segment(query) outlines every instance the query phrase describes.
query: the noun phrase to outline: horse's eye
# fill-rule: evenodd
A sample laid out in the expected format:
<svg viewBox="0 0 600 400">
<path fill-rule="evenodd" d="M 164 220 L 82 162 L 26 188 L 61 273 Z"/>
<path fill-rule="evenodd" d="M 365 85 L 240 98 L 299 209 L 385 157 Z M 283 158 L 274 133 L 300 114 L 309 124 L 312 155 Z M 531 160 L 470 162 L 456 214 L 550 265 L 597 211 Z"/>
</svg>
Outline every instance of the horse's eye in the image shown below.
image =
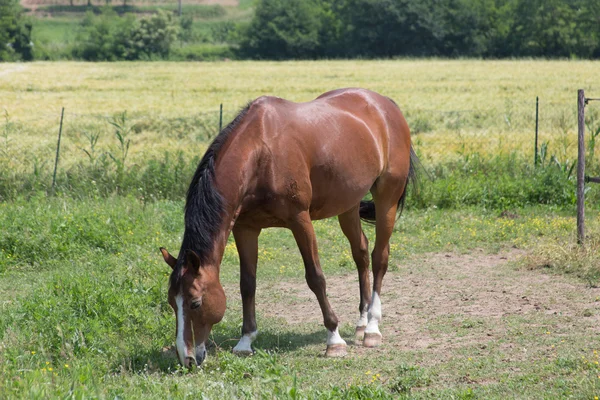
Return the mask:
<svg viewBox="0 0 600 400">
<path fill-rule="evenodd" d="M 196 300 L 192 301 L 191 305 L 191 309 L 196 309 L 200 307 L 202 303 L 202 302 L 201 298 L 200 300 Z"/>
</svg>

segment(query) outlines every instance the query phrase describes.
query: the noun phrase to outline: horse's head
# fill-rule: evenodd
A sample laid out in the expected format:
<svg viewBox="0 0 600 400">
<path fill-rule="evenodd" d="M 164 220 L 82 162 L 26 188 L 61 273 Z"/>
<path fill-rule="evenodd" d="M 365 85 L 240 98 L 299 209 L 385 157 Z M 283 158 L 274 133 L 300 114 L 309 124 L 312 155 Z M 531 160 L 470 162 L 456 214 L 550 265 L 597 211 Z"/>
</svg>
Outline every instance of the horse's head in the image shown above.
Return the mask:
<svg viewBox="0 0 600 400">
<path fill-rule="evenodd" d="M 173 270 L 169 283 L 168 300 L 176 315 L 176 348 L 179 360 L 184 367 L 189 368 L 204 361 L 206 354 L 206 342 L 213 325 L 220 322 L 225 312 L 226 304 L 226 298 L 219 280 L 219 273 L 217 267 L 209 265 L 202 265 L 197 254 L 188 249 L 179 260 L 170 255 L 166 249 L 160 248 L 165 261 Z"/>
</svg>

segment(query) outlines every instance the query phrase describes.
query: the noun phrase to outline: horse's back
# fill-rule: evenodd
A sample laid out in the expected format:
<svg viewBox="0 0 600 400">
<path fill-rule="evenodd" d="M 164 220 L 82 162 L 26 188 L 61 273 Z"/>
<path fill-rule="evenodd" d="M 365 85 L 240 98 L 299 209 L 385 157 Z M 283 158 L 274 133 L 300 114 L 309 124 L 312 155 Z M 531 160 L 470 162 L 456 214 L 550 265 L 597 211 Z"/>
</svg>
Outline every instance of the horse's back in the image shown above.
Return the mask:
<svg viewBox="0 0 600 400">
<path fill-rule="evenodd" d="M 263 177 L 262 186 L 300 207 L 310 207 L 312 218 L 317 219 L 337 215 L 356 205 L 372 187 L 376 180 L 390 168 L 394 161 L 390 159 L 390 151 L 404 141 L 398 139 L 409 132 L 402 133 L 403 118 L 398 108 L 387 98 L 373 92 L 359 89 L 348 89 L 329 92 L 310 102 L 297 103 L 274 97 L 262 97 L 253 102 L 253 107 L 260 120 L 260 141 L 263 148 L 263 163 L 268 163 L 271 172 Z"/>
</svg>

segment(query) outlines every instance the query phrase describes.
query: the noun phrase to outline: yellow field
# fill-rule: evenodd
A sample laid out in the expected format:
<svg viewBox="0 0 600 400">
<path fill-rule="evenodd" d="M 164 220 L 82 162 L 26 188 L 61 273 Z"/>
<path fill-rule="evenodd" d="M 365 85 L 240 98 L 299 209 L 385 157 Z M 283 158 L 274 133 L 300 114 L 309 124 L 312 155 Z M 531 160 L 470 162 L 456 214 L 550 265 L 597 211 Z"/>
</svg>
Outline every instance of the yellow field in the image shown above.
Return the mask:
<svg viewBox="0 0 600 400">
<path fill-rule="evenodd" d="M 540 97 L 541 141 L 549 141 L 551 151 L 565 157 L 571 153 L 574 139 L 577 88 L 585 88 L 589 96 L 600 97 L 600 62 L 586 61 L 492 61 L 470 60 L 387 60 L 372 61 L 233 62 L 193 63 L 156 62 L 148 63 L 85 63 L 65 62 L 18 64 L 0 64 L 0 109 L 5 110 L 12 125 L 0 142 L 0 148 L 25 162 L 33 155 L 43 158 L 52 158 L 61 106 L 66 108 L 63 162 L 69 164 L 82 157 L 86 140 L 82 133 L 97 130 L 103 131 L 98 146 L 108 148 L 116 143 L 105 117 L 127 110 L 131 124 L 138 125 L 131 139 L 131 159 L 138 159 L 152 153 L 180 149 L 188 153 L 202 151 L 206 142 L 197 134 L 188 134 L 190 120 L 201 113 L 212 113 L 205 118 L 215 127 L 220 102 L 224 104 L 225 122 L 249 100 L 266 93 L 299 102 L 311 100 L 323 92 L 340 87 L 365 87 L 389 96 L 401 106 L 414 131 L 420 132 L 414 140 L 425 157 L 436 158 L 458 152 L 532 151 L 536 95 Z M 183 120 L 183 131 L 170 127 Z"/>
</svg>

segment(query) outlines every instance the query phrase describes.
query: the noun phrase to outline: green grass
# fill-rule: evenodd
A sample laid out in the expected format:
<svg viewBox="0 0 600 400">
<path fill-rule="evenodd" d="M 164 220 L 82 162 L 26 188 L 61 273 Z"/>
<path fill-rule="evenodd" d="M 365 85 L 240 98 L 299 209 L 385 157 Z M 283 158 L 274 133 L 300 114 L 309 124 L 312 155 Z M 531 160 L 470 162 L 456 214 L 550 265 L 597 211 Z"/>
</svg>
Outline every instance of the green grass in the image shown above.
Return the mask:
<svg viewBox="0 0 600 400">
<path fill-rule="evenodd" d="M 513 333 L 509 343 L 526 348 L 557 346 L 552 356 L 533 354 L 506 364 L 505 359 L 521 353 L 508 349 L 501 340 L 482 349 L 478 344 L 467 344 L 437 359 L 435 348 L 402 351 L 392 347 L 355 354 L 340 360 L 322 359 L 325 334 L 319 323 L 290 325 L 279 319 L 258 315 L 261 334 L 255 345 L 259 352 L 252 358 L 239 358 L 230 354 L 241 325 L 241 306 L 235 288 L 239 277 L 234 243 L 228 244 L 222 267 L 222 279 L 228 290 L 228 311 L 223 321 L 214 328 L 209 358 L 201 369 L 190 374 L 180 370 L 172 352 L 162 350 L 171 346 L 174 339 L 174 317 L 165 299 L 169 270 L 160 257 L 157 248 L 162 245 L 176 253 L 182 232 L 182 202 L 161 201 L 145 204 L 133 197 L 75 200 L 68 197 L 37 197 L 0 203 L 0 296 L 3 300 L 0 304 L 0 397 L 5 398 L 91 397 L 154 398 L 195 396 L 257 398 L 395 398 L 399 396 L 473 398 L 530 397 L 543 393 L 550 398 L 571 395 L 588 399 L 600 392 L 600 368 L 595 364 L 600 342 L 570 330 L 553 337 L 545 334 L 555 322 L 551 315 L 511 317 L 504 322 Z M 399 220 L 392 242 L 392 267 L 434 251 L 456 253 L 469 252 L 476 248 L 493 252 L 515 246 L 528 248 L 532 237 L 542 240 L 572 237 L 574 218 L 553 208 L 538 207 L 520 210 L 518 219 L 507 219 L 481 209 L 409 211 Z M 265 230 L 260 239 L 259 287 L 281 280 L 303 280 L 301 260 L 290 233 L 284 229 Z M 315 222 L 325 274 L 330 277 L 355 273 L 347 244 L 334 219 Z M 475 332 L 486 335 L 481 319 L 452 315 L 428 322 L 431 335 L 455 332 L 458 337 Z M 354 328 L 347 323 L 342 326 L 342 337 L 351 337 Z M 372 240 L 373 229 L 367 225 L 366 231 Z M 595 219 L 590 229 L 598 229 Z"/>
<path fill-rule="evenodd" d="M 593 398 L 600 393 L 597 335 L 591 334 L 600 299 L 589 298 L 600 280 L 598 187 L 588 187 L 588 247 L 575 247 L 574 184 L 570 168 L 574 154 L 573 88 L 585 81 L 593 94 L 597 62 L 391 60 L 379 61 L 156 63 L 41 63 L 0 65 L 0 96 L 5 113 L 0 125 L 0 316 L 0 398 L 163 398 L 167 397 L 250 398 Z M 302 292 L 311 295 L 303 280 L 302 261 L 289 230 L 267 229 L 260 236 L 258 281 L 260 293 L 258 355 L 241 359 L 230 354 L 242 324 L 238 290 L 238 258 L 232 240 L 226 248 L 221 275 L 228 294 L 228 312 L 212 334 L 213 347 L 203 368 L 190 374 L 180 370 L 170 347 L 174 340 L 174 317 L 165 300 L 169 271 L 157 251 L 160 245 L 176 254 L 182 238 L 184 193 L 200 156 L 217 130 L 219 103 L 225 103 L 225 123 L 249 100 L 265 93 L 305 102 L 327 90 L 344 86 L 367 86 L 399 101 L 415 131 L 414 142 L 426 170 L 419 195 L 412 193 L 392 239 L 389 277 L 409 282 L 463 255 L 510 253 L 515 246 L 524 256 L 516 265 L 498 265 L 498 277 L 548 277 L 547 292 L 558 282 L 566 283 L 558 297 L 577 300 L 579 314 L 514 313 L 494 318 L 451 310 L 443 315 L 430 315 L 424 310 L 431 297 L 414 298 L 412 317 L 424 319 L 419 329 L 435 341 L 430 347 L 389 343 L 372 352 L 351 345 L 349 357 L 341 360 L 322 359 L 326 334 L 316 308 L 313 322 L 294 324 L 266 312 L 268 307 L 302 300 Z M 347 242 L 334 219 L 315 223 L 325 274 L 333 282 L 357 275 Z M 542 140 L 549 146 L 540 168 L 532 168 L 532 104 L 536 94 L 542 98 Z M 66 108 L 56 194 L 49 195 L 60 107 Z M 126 158 L 112 123 L 127 109 L 123 131 L 131 145 Z M 352 339 L 352 321 L 345 319 L 341 327 L 342 337 Z M 292 294 L 278 290 L 277 282 L 303 288 Z M 48 36 L 60 37 L 60 30 L 48 24 Z M 385 293 L 395 299 L 411 293 Z M 443 261 L 425 262 L 432 253 Z M 373 226 L 364 229 L 373 243 Z M 451 295 L 470 289 L 458 287 Z"/>
</svg>

